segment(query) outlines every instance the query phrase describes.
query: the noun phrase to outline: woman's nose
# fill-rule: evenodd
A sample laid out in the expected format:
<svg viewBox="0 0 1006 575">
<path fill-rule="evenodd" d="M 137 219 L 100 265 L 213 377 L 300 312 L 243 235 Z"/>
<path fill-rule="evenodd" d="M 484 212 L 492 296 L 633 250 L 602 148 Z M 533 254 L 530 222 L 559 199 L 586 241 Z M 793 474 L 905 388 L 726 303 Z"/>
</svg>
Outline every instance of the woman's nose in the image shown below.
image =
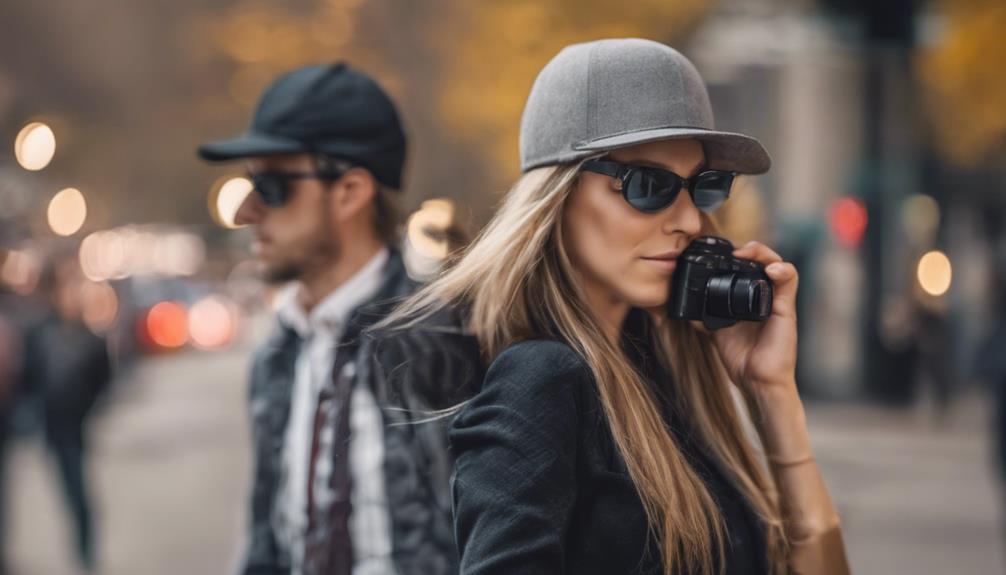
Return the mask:
<svg viewBox="0 0 1006 575">
<path fill-rule="evenodd" d="M 673 204 L 665 211 L 661 229 L 666 234 L 681 232 L 691 237 L 700 234 L 702 224 L 701 213 L 692 200 L 687 190 L 681 190 Z"/>
</svg>

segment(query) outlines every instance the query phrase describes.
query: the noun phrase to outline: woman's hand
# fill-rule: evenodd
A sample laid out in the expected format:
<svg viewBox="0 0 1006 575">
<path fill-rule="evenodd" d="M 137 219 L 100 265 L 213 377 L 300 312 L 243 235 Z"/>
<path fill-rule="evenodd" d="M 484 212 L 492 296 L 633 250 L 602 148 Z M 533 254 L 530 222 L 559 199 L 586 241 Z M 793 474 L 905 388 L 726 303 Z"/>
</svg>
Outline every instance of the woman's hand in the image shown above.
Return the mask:
<svg viewBox="0 0 1006 575">
<path fill-rule="evenodd" d="M 757 395 L 775 391 L 796 392 L 795 373 L 797 350 L 797 330 L 795 304 L 798 282 L 798 273 L 793 265 L 783 261 L 778 254 L 763 244 L 753 241 L 732 252 L 734 257 L 756 261 L 764 266 L 766 272 L 773 284 L 773 299 L 771 316 L 763 322 L 741 321 L 731 327 L 715 330 L 712 335 L 716 346 L 732 381 L 749 389 Z"/>
</svg>

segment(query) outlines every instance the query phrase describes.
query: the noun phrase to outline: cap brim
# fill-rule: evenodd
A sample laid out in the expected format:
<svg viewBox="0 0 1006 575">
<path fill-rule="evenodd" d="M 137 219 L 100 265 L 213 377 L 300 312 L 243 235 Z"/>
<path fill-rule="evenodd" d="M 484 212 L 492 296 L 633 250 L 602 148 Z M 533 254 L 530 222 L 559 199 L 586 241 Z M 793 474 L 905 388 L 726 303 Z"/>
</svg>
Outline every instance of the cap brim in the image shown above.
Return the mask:
<svg viewBox="0 0 1006 575">
<path fill-rule="evenodd" d="M 714 169 L 726 170 L 744 174 L 763 174 L 771 168 L 771 158 L 762 145 L 755 139 L 741 134 L 694 128 L 659 128 L 626 133 L 583 142 L 573 146 L 576 151 L 606 151 L 654 141 L 670 139 L 697 139 L 703 143 L 707 166 Z"/>
<path fill-rule="evenodd" d="M 294 140 L 268 135 L 252 133 L 248 133 L 234 138 L 213 142 L 200 146 L 197 151 L 199 156 L 206 161 L 215 162 L 227 161 L 256 156 L 264 156 L 303 153 L 309 151 L 303 143 Z"/>
</svg>

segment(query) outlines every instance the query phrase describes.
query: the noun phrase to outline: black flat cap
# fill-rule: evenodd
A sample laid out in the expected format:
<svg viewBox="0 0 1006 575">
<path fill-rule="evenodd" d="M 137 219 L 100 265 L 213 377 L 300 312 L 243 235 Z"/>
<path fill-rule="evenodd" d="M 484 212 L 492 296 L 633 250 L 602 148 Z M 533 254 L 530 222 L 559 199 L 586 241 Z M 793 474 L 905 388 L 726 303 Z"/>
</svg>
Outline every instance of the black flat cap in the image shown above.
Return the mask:
<svg viewBox="0 0 1006 575">
<path fill-rule="evenodd" d="M 230 161 L 255 156 L 304 153 L 325 155 L 346 160 L 369 170 L 379 182 L 396 189 L 400 187 L 406 148 L 405 136 L 396 108 L 388 96 L 372 78 L 344 63 L 303 67 L 282 75 L 267 88 L 260 99 L 249 129 L 246 133 L 229 139 L 204 144 L 198 148 L 199 157 L 212 162 Z"/>
</svg>

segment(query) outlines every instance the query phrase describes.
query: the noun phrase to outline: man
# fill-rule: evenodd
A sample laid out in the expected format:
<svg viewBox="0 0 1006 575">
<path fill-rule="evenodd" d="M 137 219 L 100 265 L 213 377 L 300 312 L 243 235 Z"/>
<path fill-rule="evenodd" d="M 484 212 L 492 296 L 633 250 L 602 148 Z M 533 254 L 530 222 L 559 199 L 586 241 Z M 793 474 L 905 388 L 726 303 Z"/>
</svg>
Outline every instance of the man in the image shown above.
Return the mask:
<svg viewBox="0 0 1006 575">
<path fill-rule="evenodd" d="M 397 544 L 389 515 L 396 502 L 385 490 L 386 479 L 384 419 L 377 395 L 368 385 L 357 385 L 356 368 L 362 330 L 388 314 L 395 300 L 415 290 L 395 245 L 398 224 L 393 197 L 400 188 L 406 141 L 394 104 L 371 78 L 343 63 L 300 68 L 277 79 L 263 94 L 248 132 L 242 136 L 201 146 L 198 153 L 208 161 L 244 160 L 255 188 L 238 210 L 237 222 L 254 226 L 253 251 L 266 281 L 291 284 L 278 295 L 278 327 L 257 353 L 252 368 L 250 396 L 255 454 L 249 542 L 242 566 L 242 574 L 375 574 L 405 572 L 395 567 Z"/>
</svg>

